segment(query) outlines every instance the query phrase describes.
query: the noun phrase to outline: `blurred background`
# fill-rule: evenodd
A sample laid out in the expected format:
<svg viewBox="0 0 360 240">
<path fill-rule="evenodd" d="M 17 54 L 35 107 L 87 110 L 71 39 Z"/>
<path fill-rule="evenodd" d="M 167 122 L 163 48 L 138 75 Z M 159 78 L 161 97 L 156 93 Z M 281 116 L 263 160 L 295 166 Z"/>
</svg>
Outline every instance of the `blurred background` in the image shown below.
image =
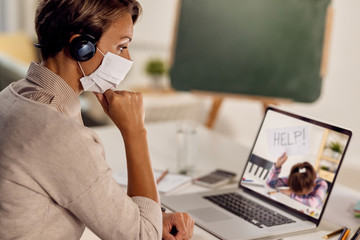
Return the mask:
<svg viewBox="0 0 360 240">
<path fill-rule="evenodd" d="M 176 27 L 178 0 L 139 0 L 143 8 L 143 14 L 134 29 L 134 38 L 130 48 L 130 53 L 134 63 L 133 67 L 125 80 L 118 88 L 143 92 L 147 122 L 176 120 L 181 119 L 191 119 L 205 124 L 208 117 L 212 102 L 212 97 L 200 96 L 186 92 L 173 91 L 171 87 L 171 80 L 168 73 L 171 63 Z M 321 95 L 314 103 L 285 103 L 280 105 L 285 108 L 352 129 L 354 134 L 351 144 L 342 168 L 346 169 L 347 174 L 340 174 L 340 178 L 347 179 L 358 175 L 360 168 L 360 110 L 359 106 L 360 98 L 360 0 L 332 0 L 332 6 L 334 10 L 332 29 L 330 35 L 327 76 L 323 79 Z M 36 40 L 33 22 L 37 0 L 0 0 L 0 90 L 16 79 L 20 79 L 24 76 L 31 61 L 39 61 L 38 52 L 34 49 L 33 44 Z M 255 137 L 263 116 L 263 106 L 261 102 L 248 99 L 225 98 L 212 128 L 240 143 L 250 147 Z M 92 126 L 111 124 L 92 95 L 85 93 L 81 97 L 85 125 Z M 353 181 L 355 189 L 358 181 Z"/>
</svg>

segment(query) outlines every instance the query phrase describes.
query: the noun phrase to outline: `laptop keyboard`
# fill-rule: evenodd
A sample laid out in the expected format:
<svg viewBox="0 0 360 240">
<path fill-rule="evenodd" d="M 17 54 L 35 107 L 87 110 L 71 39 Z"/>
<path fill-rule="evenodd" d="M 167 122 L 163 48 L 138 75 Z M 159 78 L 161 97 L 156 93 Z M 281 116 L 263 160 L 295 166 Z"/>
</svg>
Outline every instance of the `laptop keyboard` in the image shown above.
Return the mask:
<svg viewBox="0 0 360 240">
<path fill-rule="evenodd" d="M 227 210 L 236 215 L 262 229 L 264 226 L 269 227 L 291 223 L 296 222 L 282 215 L 259 204 L 247 198 L 236 193 L 227 193 L 225 194 L 206 196 L 204 198 Z"/>
</svg>

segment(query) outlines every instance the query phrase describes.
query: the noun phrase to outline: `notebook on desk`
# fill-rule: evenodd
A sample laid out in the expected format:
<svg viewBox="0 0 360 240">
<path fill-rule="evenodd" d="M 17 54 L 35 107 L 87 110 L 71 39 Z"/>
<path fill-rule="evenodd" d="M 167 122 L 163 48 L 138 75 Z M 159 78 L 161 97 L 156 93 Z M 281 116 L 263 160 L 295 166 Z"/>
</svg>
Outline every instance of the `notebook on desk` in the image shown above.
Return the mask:
<svg viewBox="0 0 360 240">
<path fill-rule="evenodd" d="M 188 212 L 194 219 L 196 224 L 221 239 L 250 239 L 273 236 L 316 228 L 319 224 L 323 214 L 352 135 L 351 131 L 340 127 L 273 107 L 268 107 L 249 156 L 246 162 L 237 188 L 163 197 L 162 204 L 174 211 Z M 315 174 L 309 189 L 295 189 L 300 184 L 295 184 L 293 179 L 296 174 L 302 179 L 309 178 L 311 172 Z M 287 159 L 280 168 L 275 168 L 274 164 L 286 152 Z M 312 167 L 302 167 L 297 169 L 297 163 L 308 162 Z M 331 148 L 335 144 L 339 150 L 336 155 Z M 293 183 L 289 183 L 290 171 L 292 171 L 291 178 Z"/>
</svg>

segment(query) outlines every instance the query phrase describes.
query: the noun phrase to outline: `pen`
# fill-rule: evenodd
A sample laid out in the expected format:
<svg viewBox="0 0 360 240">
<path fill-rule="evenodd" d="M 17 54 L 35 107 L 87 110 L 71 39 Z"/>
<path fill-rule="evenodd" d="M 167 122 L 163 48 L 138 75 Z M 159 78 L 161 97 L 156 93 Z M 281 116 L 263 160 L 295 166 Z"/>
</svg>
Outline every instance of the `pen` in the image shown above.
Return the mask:
<svg viewBox="0 0 360 240">
<path fill-rule="evenodd" d="M 350 240 L 356 240 L 360 239 L 360 226 L 357 231 L 355 233 L 351 238 Z"/>
<path fill-rule="evenodd" d="M 253 182 L 253 180 L 243 178 L 242 181 L 243 182 Z"/>
<path fill-rule="evenodd" d="M 276 190 L 274 191 L 269 191 L 268 193 L 269 195 L 274 194 L 280 192 L 280 190 Z"/>
<path fill-rule="evenodd" d="M 245 180 L 247 181 L 242 181 L 243 184 L 250 186 L 260 187 L 264 187 L 266 185 L 263 184 L 254 182 L 250 180 Z"/>
<path fill-rule="evenodd" d="M 325 239 L 326 239 L 340 233 L 344 231 L 343 230 L 346 228 L 342 228 L 337 230 L 333 232 L 332 232 L 327 235 L 322 238 Z"/>
<path fill-rule="evenodd" d="M 339 240 L 343 240 L 345 235 L 347 232 L 348 228 L 346 227 L 345 227 L 342 232 L 339 238 L 337 239 Z"/>
<path fill-rule="evenodd" d="M 159 176 L 161 177 L 157 178 L 156 183 L 159 184 L 168 173 L 169 171 L 167 169 Z"/>
<path fill-rule="evenodd" d="M 341 240 L 346 240 L 347 237 L 350 231 L 350 229 L 347 229 L 344 235 Z"/>
</svg>

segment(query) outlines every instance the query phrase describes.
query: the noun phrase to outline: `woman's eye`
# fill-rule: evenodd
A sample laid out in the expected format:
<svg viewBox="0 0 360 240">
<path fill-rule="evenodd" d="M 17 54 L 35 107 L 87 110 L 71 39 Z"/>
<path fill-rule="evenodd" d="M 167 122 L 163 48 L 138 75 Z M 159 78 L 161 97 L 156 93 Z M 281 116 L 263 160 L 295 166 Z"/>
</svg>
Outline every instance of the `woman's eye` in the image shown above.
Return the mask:
<svg viewBox="0 0 360 240">
<path fill-rule="evenodd" d="M 119 49 L 119 53 L 124 53 L 124 51 L 128 48 L 126 47 L 120 47 Z"/>
</svg>

